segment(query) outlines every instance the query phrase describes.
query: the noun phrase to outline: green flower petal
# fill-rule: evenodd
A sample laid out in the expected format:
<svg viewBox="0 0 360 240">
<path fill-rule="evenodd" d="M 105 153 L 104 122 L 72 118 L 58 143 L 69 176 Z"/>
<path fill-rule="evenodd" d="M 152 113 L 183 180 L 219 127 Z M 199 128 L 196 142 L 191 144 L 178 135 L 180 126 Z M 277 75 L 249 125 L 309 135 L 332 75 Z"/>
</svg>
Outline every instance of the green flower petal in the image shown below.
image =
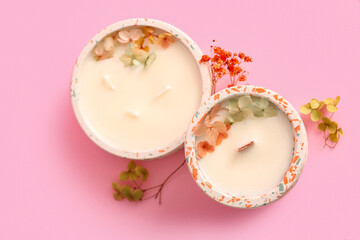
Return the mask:
<svg viewBox="0 0 360 240">
<path fill-rule="evenodd" d="M 267 117 L 273 117 L 277 115 L 277 109 L 274 107 L 270 105 L 265 109 L 264 114 L 264 116 Z"/>
<path fill-rule="evenodd" d="M 119 178 L 121 181 L 125 181 L 128 180 L 129 176 L 129 172 L 127 171 L 125 171 L 121 173 L 119 177 Z"/>
<path fill-rule="evenodd" d="M 336 102 L 331 98 L 326 98 L 324 101 L 324 102 L 327 106 L 329 104 L 333 104 Z"/>
<path fill-rule="evenodd" d="M 242 112 L 240 112 L 233 114 L 229 114 L 228 116 L 228 120 L 232 123 L 241 121 L 245 118 L 244 117 Z"/>
<path fill-rule="evenodd" d="M 337 133 L 333 133 L 329 135 L 330 140 L 335 143 L 338 142 L 338 134 Z"/>
<path fill-rule="evenodd" d="M 115 192 L 113 195 L 114 199 L 118 201 L 122 200 L 123 198 L 121 194 L 122 193 Z"/>
<path fill-rule="evenodd" d="M 126 54 L 122 55 L 119 59 L 123 62 L 126 67 L 129 66 L 133 65 L 133 59 L 130 55 Z"/>
<path fill-rule="evenodd" d="M 244 108 L 250 105 L 253 101 L 251 97 L 252 96 L 241 96 L 238 100 L 238 104 L 239 108 Z"/>
<path fill-rule="evenodd" d="M 254 118 L 254 114 L 252 110 L 248 108 L 245 108 L 241 110 L 243 117 L 247 119 L 252 119 Z"/>
<path fill-rule="evenodd" d="M 238 100 L 236 99 L 230 99 L 226 107 L 228 109 L 229 113 L 230 114 L 234 114 L 240 111 L 240 109 L 238 105 Z"/>
<path fill-rule="evenodd" d="M 326 107 L 329 112 L 336 112 L 337 111 L 337 107 L 335 105 L 331 104 L 327 105 Z"/>
<path fill-rule="evenodd" d="M 148 52 L 144 51 L 146 50 L 138 49 L 134 49 L 133 51 L 133 55 L 136 60 L 141 63 L 145 63 L 145 62 L 147 59 L 149 55 Z"/>
<path fill-rule="evenodd" d="M 323 123 L 325 123 L 327 125 L 331 123 L 331 120 L 327 117 L 323 117 L 322 119 Z"/>
<path fill-rule="evenodd" d="M 121 187 L 119 183 L 115 182 L 113 182 L 112 185 L 112 189 L 117 192 L 120 192 L 121 191 Z"/>
<path fill-rule="evenodd" d="M 316 99 L 312 99 L 310 103 L 311 110 L 312 109 L 318 109 L 320 105 L 320 102 Z"/>
<path fill-rule="evenodd" d="M 322 113 L 320 111 L 316 110 L 312 110 L 311 113 L 311 120 L 315 122 L 315 121 L 319 121 L 322 117 Z"/>
<path fill-rule="evenodd" d="M 129 172 L 129 179 L 134 181 L 139 179 L 139 177 L 135 172 L 131 172 L 130 174 Z"/>
<path fill-rule="evenodd" d="M 343 135 L 343 131 L 342 128 L 340 128 L 336 131 L 342 136 Z"/>
<path fill-rule="evenodd" d="M 145 62 L 145 67 L 147 67 L 151 65 L 153 65 L 151 64 L 155 61 L 156 57 L 156 55 L 157 54 L 154 53 L 150 54 Z"/>
<path fill-rule="evenodd" d="M 128 163 L 127 168 L 130 172 L 131 171 L 135 169 L 136 165 L 136 163 L 132 160 Z"/>
<path fill-rule="evenodd" d="M 260 110 L 256 111 L 254 111 L 254 116 L 257 117 L 263 117 L 264 116 L 264 112 Z"/>
<path fill-rule="evenodd" d="M 132 196 L 134 201 L 138 201 L 142 198 L 143 194 L 143 191 L 139 189 L 135 190 L 132 194 Z"/>
<path fill-rule="evenodd" d="M 328 129 L 329 133 L 335 133 L 337 129 L 337 124 L 335 122 L 331 122 L 328 126 Z"/>
<path fill-rule="evenodd" d="M 131 187 L 127 185 L 123 185 L 122 187 L 121 185 L 121 190 L 120 192 L 123 196 L 128 198 L 128 197 L 132 195 L 132 189 Z"/>
<path fill-rule="evenodd" d="M 322 131 L 325 131 L 327 127 L 324 123 L 320 123 L 318 126 L 318 129 Z"/>
<path fill-rule="evenodd" d="M 300 107 L 300 112 L 307 115 L 308 114 L 311 112 L 310 104 L 307 104 Z"/>
</svg>

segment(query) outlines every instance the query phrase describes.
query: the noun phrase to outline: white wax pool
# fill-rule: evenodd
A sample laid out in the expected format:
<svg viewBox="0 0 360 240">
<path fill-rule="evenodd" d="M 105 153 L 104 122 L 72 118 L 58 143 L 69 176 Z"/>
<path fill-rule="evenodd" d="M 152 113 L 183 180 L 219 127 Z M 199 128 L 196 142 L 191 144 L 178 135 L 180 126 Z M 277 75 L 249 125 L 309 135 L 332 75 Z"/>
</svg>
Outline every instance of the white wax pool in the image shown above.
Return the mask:
<svg viewBox="0 0 360 240">
<path fill-rule="evenodd" d="M 293 130 L 287 116 L 278 110 L 277 116 L 271 117 L 263 117 L 248 119 L 233 123 L 228 132 L 228 138 L 224 139 L 221 144 L 215 147 L 215 151 L 198 160 L 200 167 L 208 180 L 223 191 L 231 194 L 240 196 L 244 195 L 249 196 L 263 193 L 271 189 L 281 182 L 291 162 L 294 147 Z M 247 144 L 253 140 L 255 144 L 242 151 L 238 152 L 239 148 Z"/>
<path fill-rule="evenodd" d="M 119 57 L 125 52 L 126 44 L 121 45 L 116 47 L 114 57 L 97 62 L 91 54 L 87 57 L 79 70 L 78 80 L 79 84 L 79 101 L 80 109 L 85 119 L 98 137 L 113 147 L 124 151 L 135 152 L 158 150 L 179 138 L 184 134 L 192 117 L 201 101 L 202 83 L 200 72 L 197 63 L 189 49 L 178 40 L 166 49 L 153 45 L 150 49 L 156 53 L 156 59 L 151 66 L 144 69 L 144 65 L 126 67 Z"/>
</svg>

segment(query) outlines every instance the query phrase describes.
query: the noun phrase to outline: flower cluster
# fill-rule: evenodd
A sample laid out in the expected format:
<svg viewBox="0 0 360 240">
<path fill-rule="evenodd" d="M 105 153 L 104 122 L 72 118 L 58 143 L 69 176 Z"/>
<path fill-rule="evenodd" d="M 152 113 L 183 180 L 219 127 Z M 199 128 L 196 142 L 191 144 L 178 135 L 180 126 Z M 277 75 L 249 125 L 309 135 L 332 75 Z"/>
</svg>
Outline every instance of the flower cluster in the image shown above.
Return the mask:
<svg viewBox="0 0 360 240">
<path fill-rule="evenodd" d="M 122 172 L 119 176 L 120 182 L 127 182 L 127 184 L 121 184 L 118 182 L 112 182 L 112 188 L 114 191 L 113 195 L 114 199 L 119 201 L 125 199 L 129 201 L 141 201 L 146 200 L 152 198 L 159 199 L 159 204 L 161 204 L 161 194 L 164 186 L 167 182 L 181 167 L 185 165 L 186 161 L 185 159 L 175 170 L 171 172 L 165 180 L 160 184 L 147 188 L 143 188 L 142 185 L 148 178 L 149 174 L 148 170 L 140 165 L 137 165 L 132 159 L 127 166 L 127 170 Z M 155 193 L 147 197 L 143 197 L 145 193 L 153 190 L 157 190 Z"/>
<path fill-rule="evenodd" d="M 278 111 L 266 98 L 252 97 L 249 95 L 233 98 L 227 102 L 225 108 L 220 105 L 216 105 L 199 125 L 194 128 L 194 136 L 204 138 L 204 141 L 197 142 L 197 158 L 200 159 L 210 153 L 214 152 L 216 146 L 220 145 L 222 141 L 228 137 L 228 131 L 233 123 L 239 122 L 245 119 L 252 119 L 255 117 L 271 117 L 276 116 Z M 223 121 L 215 120 L 215 117 L 222 114 L 218 114 L 220 110 L 226 111 L 226 116 Z"/>
<path fill-rule="evenodd" d="M 304 114 L 309 114 L 312 121 L 316 122 L 320 121 L 318 124 L 318 130 L 323 131 L 324 141 L 324 147 L 334 148 L 343 134 L 343 130 L 339 126 L 337 122 L 331 120 L 334 114 L 338 110 L 337 106 L 340 100 L 339 95 L 334 99 L 328 98 L 323 101 L 319 101 L 314 98 L 308 103 L 300 107 L 300 112 Z M 331 113 L 330 117 L 323 116 L 322 108 L 326 105 L 326 110 Z M 331 146 L 326 142 L 329 140 L 335 144 Z"/>
<path fill-rule="evenodd" d="M 129 31 L 123 30 L 114 33 L 106 37 L 95 46 L 93 50 L 93 55 L 96 60 L 102 60 L 113 57 L 115 51 L 115 47 L 122 44 L 127 44 L 126 51 L 119 59 L 127 66 L 138 65 L 142 64 L 146 67 L 152 64 L 156 58 L 155 52 L 150 52 L 150 45 L 155 44 L 160 46 L 165 49 L 169 47 L 173 43 L 177 40 L 172 34 L 166 32 L 158 34 L 156 34 L 153 28 L 146 26 L 141 29 L 130 29 Z"/>
<path fill-rule="evenodd" d="M 227 131 L 230 129 L 230 125 L 220 121 L 213 121 L 218 112 L 222 109 L 220 105 L 216 105 L 216 106 L 212 108 L 211 112 L 206 116 L 204 121 L 197 126 L 194 130 L 194 135 L 198 137 L 205 136 L 205 141 L 199 142 L 197 145 L 197 154 L 198 158 L 204 157 L 208 152 L 210 153 L 214 151 L 214 146 L 221 144 L 222 140 L 228 137 Z"/>
<path fill-rule="evenodd" d="M 253 59 L 241 52 L 239 53 L 232 53 L 225 50 L 220 47 L 211 46 L 211 51 L 212 57 L 207 55 L 203 55 L 199 63 L 205 63 L 209 62 L 212 76 L 212 87 L 213 85 L 212 93 L 215 93 L 215 88 L 217 83 L 220 79 L 226 75 L 230 75 L 230 84 L 227 86 L 230 87 L 234 86 L 240 81 L 246 81 L 248 73 L 242 69 L 240 65 L 245 62 L 252 62 Z"/>
<path fill-rule="evenodd" d="M 244 119 L 252 119 L 255 117 L 272 117 L 277 115 L 277 109 L 271 104 L 269 102 L 266 98 L 252 97 L 248 95 L 237 98 L 230 99 L 226 107 L 228 111 L 227 118 L 225 119 L 225 123 L 232 124 L 236 122 L 242 121 Z"/>
</svg>

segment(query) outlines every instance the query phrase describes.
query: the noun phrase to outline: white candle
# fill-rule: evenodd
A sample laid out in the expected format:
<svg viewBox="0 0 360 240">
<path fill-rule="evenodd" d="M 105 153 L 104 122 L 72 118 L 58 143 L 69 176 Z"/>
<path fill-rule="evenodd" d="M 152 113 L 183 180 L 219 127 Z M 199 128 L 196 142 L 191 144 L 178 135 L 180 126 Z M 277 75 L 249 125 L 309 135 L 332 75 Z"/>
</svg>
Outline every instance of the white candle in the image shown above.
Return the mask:
<svg viewBox="0 0 360 240">
<path fill-rule="evenodd" d="M 86 58 L 79 69 L 78 75 L 79 83 L 78 89 L 79 95 L 79 107 L 90 127 L 102 141 L 114 148 L 130 152 L 139 152 L 160 150 L 171 142 L 183 137 L 192 116 L 201 102 L 202 82 L 198 64 L 188 48 L 181 41 L 177 40 L 166 49 L 156 45 L 151 45 L 151 52 L 156 53 L 156 58 L 151 65 L 145 67 L 136 60 L 132 62 L 133 66 L 126 66 L 120 58 L 126 51 L 127 44 L 122 43 L 115 47 L 114 56 L 97 62 L 91 54 Z"/>
<path fill-rule="evenodd" d="M 213 153 L 208 153 L 198 161 L 200 168 L 208 180 L 224 192 L 237 196 L 251 196 L 261 194 L 277 186 L 283 178 L 285 173 L 289 167 L 293 156 L 294 140 L 293 129 L 287 116 L 270 103 L 270 116 L 257 117 L 247 113 L 243 114 L 245 117 L 243 120 L 233 123 L 227 132 L 228 137 L 222 141 L 220 145 L 214 146 Z M 229 110 L 222 110 L 213 118 L 211 122 L 220 121 L 224 122 Z M 197 143 L 206 140 L 206 136 L 201 136 L 197 138 Z M 228 104 L 227 102 L 221 105 L 225 108 Z M 255 111 L 255 115 L 259 113 L 261 116 L 260 112 Z M 259 98 L 252 99 L 256 102 Z M 276 115 L 274 117 L 274 109 Z"/>
</svg>

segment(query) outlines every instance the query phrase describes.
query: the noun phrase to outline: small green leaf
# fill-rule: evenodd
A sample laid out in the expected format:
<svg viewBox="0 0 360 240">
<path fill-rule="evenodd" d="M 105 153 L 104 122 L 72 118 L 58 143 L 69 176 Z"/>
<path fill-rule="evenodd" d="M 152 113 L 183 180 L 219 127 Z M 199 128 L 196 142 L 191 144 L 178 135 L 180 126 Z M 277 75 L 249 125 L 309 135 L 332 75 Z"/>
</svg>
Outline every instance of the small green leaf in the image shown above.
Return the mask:
<svg viewBox="0 0 360 240">
<path fill-rule="evenodd" d="M 128 197 L 132 195 L 132 189 L 131 187 L 127 185 L 122 185 L 124 186 L 121 186 L 120 192 L 123 196 L 128 198 Z"/>
<path fill-rule="evenodd" d="M 135 201 L 137 201 L 141 200 L 141 199 L 143 196 L 143 191 L 139 189 L 138 189 L 134 191 L 133 191 L 132 195 L 132 199 Z"/>
<path fill-rule="evenodd" d="M 336 131 L 342 136 L 343 135 L 343 131 L 342 128 L 340 128 Z"/>
<path fill-rule="evenodd" d="M 338 142 L 338 134 L 337 133 L 333 133 L 329 135 L 330 140 L 335 143 Z"/>
<path fill-rule="evenodd" d="M 300 107 L 300 112 L 307 115 L 308 114 L 311 112 L 310 104 L 307 104 Z"/>
<path fill-rule="evenodd" d="M 327 127 L 324 123 L 319 123 L 318 128 L 319 130 L 324 131 L 328 128 Z"/>
<path fill-rule="evenodd" d="M 121 187 L 119 183 L 115 182 L 113 182 L 112 185 L 112 189 L 117 192 L 120 192 L 121 191 Z"/>
<path fill-rule="evenodd" d="M 139 177 L 142 176 L 142 180 L 144 183 L 147 179 L 149 174 L 148 170 L 142 167 L 143 166 L 138 166 L 135 168 L 135 172 Z"/>
<path fill-rule="evenodd" d="M 327 106 L 329 104 L 333 104 L 336 102 L 331 98 L 326 98 L 324 101 L 324 102 Z"/>
<path fill-rule="evenodd" d="M 320 103 L 317 99 L 313 99 L 310 101 L 310 105 L 311 109 L 318 109 L 320 105 Z"/>
<path fill-rule="evenodd" d="M 331 123 L 331 120 L 327 117 L 323 117 L 322 119 L 323 123 L 325 123 L 327 125 Z"/>
<path fill-rule="evenodd" d="M 129 175 L 129 179 L 134 181 L 139 179 L 139 176 L 134 172 L 130 172 Z"/>
<path fill-rule="evenodd" d="M 122 200 L 123 198 L 121 194 L 117 192 L 116 191 L 113 195 L 114 199 L 118 201 Z"/>
<path fill-rule="evenodd" d="M 125 181 L 129 179 L 129 172 L 128 171 L 124 171 L 120 174 L 119 178 L 121 181 Z"/>
<path fill-rule="evenodd" d="M 129 171 L 131 171 L 135 169 L 136 165 L 136 163 L 132 160 L 128 163 L 127 167 Z"/>
<path fill-rule="evenodd" d="M 322 117 L 322 113 L 320 111 L 316 110 L 312 110 L 311 113 L 311 120 L 315 122 L 320 120 Z"/>
<path fill-rule="evenodd" d="M 327 105 L 326 107 L 329 112 L 333 112 L 332 113 L 337 111 L 337 107 L 335 105 L 331 104 Z"/>
<path fill-rule="evenodd" d="M 335 133 L 337 129 L 338 126 L 336 122 L 330 122 L 328 126 L 328 129 L 329 133 Z"/>
</svg>

